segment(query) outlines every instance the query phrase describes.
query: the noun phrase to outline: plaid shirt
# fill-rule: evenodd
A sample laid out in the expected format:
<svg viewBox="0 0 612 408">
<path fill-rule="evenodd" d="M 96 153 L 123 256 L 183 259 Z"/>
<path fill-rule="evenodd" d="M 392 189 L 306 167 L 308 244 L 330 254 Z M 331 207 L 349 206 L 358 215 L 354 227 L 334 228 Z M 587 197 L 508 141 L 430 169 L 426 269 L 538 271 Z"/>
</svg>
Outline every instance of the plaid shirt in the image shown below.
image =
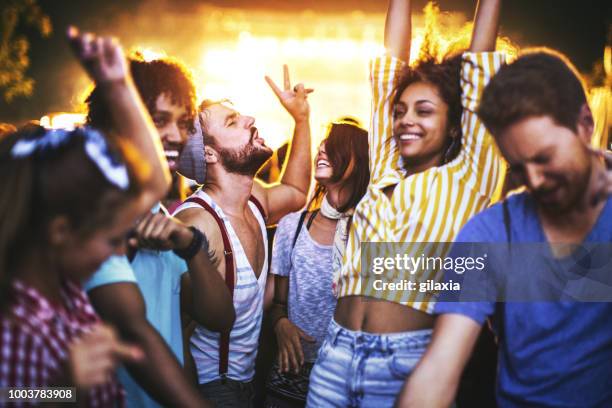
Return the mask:
<svg viewBox="0 0 612 408">
<path fill-rule="evenodd" d="M 58 385 L 57 381 L 62 377 L 62 365 L 68 357 L 68 346 L 100 320 L 94 311 L 86 295 L 78 284 L 67 281 L 63 282 L 61 290 L 62 304 L 53 304 L 39 292 L 19 281 L 15 281 L 12 286 L 14 300 L 5 313 L 0 316 L 0 387 L 38 387 Z M 85 396 L 88 407 L 106 407 L 123 406 L 124 397 L 122 388 L 113 376 L 107 384 L 93 388 L 86 396 L 77 392 L 77 398 L 80 402 Z M 23 402 L 12 406 L 29 406 L 35 404 Z"/>
</svg>

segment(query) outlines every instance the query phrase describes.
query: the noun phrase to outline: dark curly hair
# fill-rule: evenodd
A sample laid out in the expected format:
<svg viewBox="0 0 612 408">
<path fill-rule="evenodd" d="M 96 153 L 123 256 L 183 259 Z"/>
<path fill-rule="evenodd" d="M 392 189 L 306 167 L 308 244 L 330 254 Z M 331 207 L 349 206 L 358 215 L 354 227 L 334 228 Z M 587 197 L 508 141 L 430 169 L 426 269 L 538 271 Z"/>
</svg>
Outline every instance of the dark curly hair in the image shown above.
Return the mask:
<svg viewBox="0 0 612 408">
<path fill-rule="evenodd" d="M 447 124 L 447 142 L 446 149 L 452 149 L 445 154 L 445 162 L 451 161 L 460 153 L 462 133 L 461 126 L 461 118 L 463 110 L 461 99 L 460 74 L 462 57 L 460 53 L 454 53 L 438 62 L 434 56 L 427 56 L 420 60 L 413 66 L 408 66 L 402 71 L 396 84 L 392 98 L 392 110 L 399 101 L 402 94 L 410 85 L 420 82 L 435 86 L 441 98 L 448 105 Z"/>
<path fill-rule="evenodd" d="M 175 58 L 165 57 L 146 62 L 141 53 L 133 53 L 129 58 L 130 70 L 136 86 L 150 114 L 155 113 L 157 97 L 162 94 L 168 95 L 174 104 L 185 107 L 191 119 L 196 117 L 196 92 L 192 76 L 184 64 Z M 103 100 L 96 86 L 86 99 L 88 110 L 87 123 L 92 126 L 104 130 L 113 130 L 110 114 Z"/>
</svg>

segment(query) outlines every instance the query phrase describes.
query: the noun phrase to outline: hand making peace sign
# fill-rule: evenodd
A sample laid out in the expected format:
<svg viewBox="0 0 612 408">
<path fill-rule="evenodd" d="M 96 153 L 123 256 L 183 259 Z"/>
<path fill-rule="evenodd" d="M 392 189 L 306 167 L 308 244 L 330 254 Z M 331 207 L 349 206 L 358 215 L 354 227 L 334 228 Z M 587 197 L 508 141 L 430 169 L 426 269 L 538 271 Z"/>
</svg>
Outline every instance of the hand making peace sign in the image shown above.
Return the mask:
<svg viewBox="0 0 612 408">
<path fill-rule="evenodd" d="M 296 122 L 300 121 L 307 120 L 309 116 L 309 105 L 307 99 L 308 94 L 314 91 L 313 89 L 307 88 L 306 89 L 302 83 L 297 84 L 292 89 L 289 74 L 288 65 L 283 65 L 284 77 L 284 90 L 281 90 L 270 77 L 266 76 L 266 81 L 272 89 L 283 106 L 294 119 Z"/>
</svg>

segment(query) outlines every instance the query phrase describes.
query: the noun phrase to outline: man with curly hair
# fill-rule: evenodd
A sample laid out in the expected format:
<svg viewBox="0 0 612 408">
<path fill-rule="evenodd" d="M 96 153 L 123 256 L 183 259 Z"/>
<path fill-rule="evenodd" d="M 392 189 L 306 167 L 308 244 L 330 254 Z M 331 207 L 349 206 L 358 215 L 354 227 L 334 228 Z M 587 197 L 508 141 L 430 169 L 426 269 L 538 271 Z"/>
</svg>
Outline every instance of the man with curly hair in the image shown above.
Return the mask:
<svg viewBox="0 0 612 408">
<path fill-rule="evenodd" d="M 142 99 L 153 120 L 162 141 L 164 149 L 173 178 L 172 189 L 162 202 L 171 214 L 174 209 L 186 195 L 184 180 L 176 173 L 178 157 L 184 145 L 189 132 L 193 131 L 193 123 L 196 112 L 196 93 L 191 73 L 184 64 L 177 59 L 169 57 L 165 57 L 147 61 L 142 54 L 135 52 L 129 59 L 132 76 Z M 106 106 L 100 102 L 99 90 L 94 89 L 88 97 L 86 101 L 88 108 L 87 122 L 99 128 L 109 130 L 113 128 Z"/>
<path fill-rule="evenodd" d="M 146 407 L 169 406 L 200 406 L 204 404 L 195 387 L 189 383 L 181 368 L 183 353 L 180 308 L 181 277 L 188 269 L 187 262 L 172 251 L 150 250 L 153 238 L 139 234 L 139 248 L 129 256 L 116 256 L 107 261 L 86 285 L 92 303 L 102 318 L 117 327 L 122 338 L 140 346 L 147 356 L 141 363 L 126 365 L 128 372 L 120 371 L 119 378 L 126 389 L 128 406 Z M 170 222 L 179 222 L 167 219 L 169 213 L 164 206 L 172 206 L 181 199 L 182 178 L 176 174 L 178 159 L 194 127 L 196 92 L 191 75 L 184 65 L 176 59 L 166 57 L 149 61 L 136 54 L 129 61 L 134 82 L 159 134 L 173 178 L 173 187 L 159 206 L 141 220 L 135 230 L 140 233 L 160 230 L 157 226 Z M 222 330 L 233 323 L 233 310 L 230 297 L 223 304 L 224 282 L 219 276 L 203 273 L 204 279 L 193 279 L 205 284 L 198 286 L 201 302 L 194 307 L 205 307 L 220 298 L 216 320 Z M 89 124 L 110 132 L 115 128 L 106 109 L 99 99 L 99 89 L 94 89 L 87 99 Z"/>
</svg>

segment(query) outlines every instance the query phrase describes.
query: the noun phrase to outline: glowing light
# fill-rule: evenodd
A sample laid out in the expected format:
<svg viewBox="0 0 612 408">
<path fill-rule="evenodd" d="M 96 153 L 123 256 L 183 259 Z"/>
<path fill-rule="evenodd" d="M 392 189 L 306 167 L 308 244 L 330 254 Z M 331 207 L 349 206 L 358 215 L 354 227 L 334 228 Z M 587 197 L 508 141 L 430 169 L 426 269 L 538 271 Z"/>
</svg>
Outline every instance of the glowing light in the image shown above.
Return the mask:
<svg viewBox="0 0 612 408">
<path fill-rule="evenodd" d="M 144 61 L 148 62 L 152 61 L 165 57 L 166 55 L 163 51 L 157 50 L 147 47 L 138 47 L 133 50 L 133 51 L 137 53 L 141 54 Z"/>
<path fill-rule="evenodd" d="M 292 86 L 300 82 L 316 90 L 308 97 L 311 109 L 311 125 L 314 150 L 325 135 L 328 123 L 349 114 L 368 127 L 370 116 L 371 92 L 368 79 L 368 65 L 371 58 L 384 52 L 383 41 L 384 15 L 357 12 L 345 14 L 322 14 L 309 11 L 297 14 L 277 12 L 244 12 L 234 9 L 220 9 L 207 6 L 202 8 L 203 42 L 194 71 L 200 79 L 198 94 L 207 99 L 230 99 L 241 113 L 255 117 L 257 126 L 269 147 L 278 148 L 292 135 L 292 122 L 265 82 L 263 76 L 268 75 L 282 88 L 282 64 L 288 64 Z M 417 14 L 413 20 L 413 34 L 411 50 L 411 61 L 418 57 L 426 24 L 426 14 Z M 466 23 L 463 14 L 435 14 L 436 22 L 445 24 L 445 37 L 450 37 Z"/>
<path fill-rule="evenodd" d="M 86 115 L 77 113 L 54 113 L 42 117 L 40 120 L 40 125 L 46 128 L 53 129 L 67 129 L 71 130 L 80 125 L 84 124 L 86 119 Z"/>
<path fill-rule="evenodd" d="M 605 72 L 608 77 L 612 77 L 612 46 L 609 45 L 605 47 L 604 52 L 604 68 Z"/>
<path fill-rule="evenodd" d="M 265 74 L 271 76 L 278 86 L 282 87 L 282 64 L 288 63 L 292 85 L 302 82 L 316 91 L 308 97 L 311 107 L 311 124 L 313 131 L 314 147 L 323 138 L 327 123 L 345 115 L 357 116 L 363 123 L 368 123 L 369 111 L 369 88 L 367 78 L 367 64 L 371 57 L 384 51 L 381 43 L 371 39 L 359 40 L 343 38 L 321 38 L 293 36 L 284 38 L 267 35 L 256 35 L 248 31 L 240 31 L 236 42 L 205 46 L 198 73 L 203 80 L 199 93 L 208 99 L 229 98 L 241 112 L 257 118 L 257 124 L 269 147 L 278 148 L 289 139 L 292 131 L 292 122 L 264 81 Z"/>
</svg>

